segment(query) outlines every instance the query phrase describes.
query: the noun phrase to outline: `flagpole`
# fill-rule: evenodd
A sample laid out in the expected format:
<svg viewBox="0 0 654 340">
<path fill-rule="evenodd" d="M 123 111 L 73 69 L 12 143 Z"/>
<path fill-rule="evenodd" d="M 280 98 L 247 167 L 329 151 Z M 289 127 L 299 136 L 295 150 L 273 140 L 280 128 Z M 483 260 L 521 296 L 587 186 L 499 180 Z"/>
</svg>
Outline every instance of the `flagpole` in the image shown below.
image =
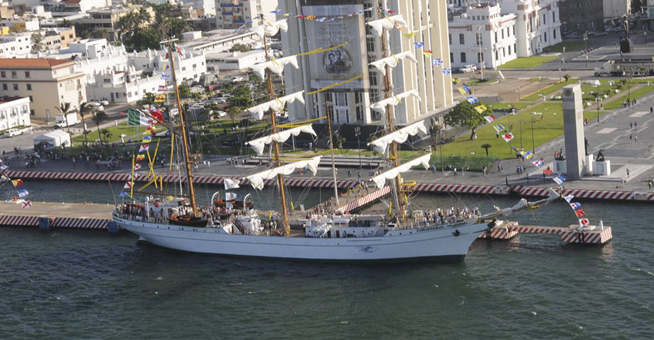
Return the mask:
<svg viewBox="0 0 654 340">
<path fill-rule="evenodd" d="M 133 192 L 134 178 L 134 174 L 135 158 L 133 154 L 132 157 L 132 168 L 131 177 L 130 194 L 130 198 L 133 198 Z"/>
</svg>

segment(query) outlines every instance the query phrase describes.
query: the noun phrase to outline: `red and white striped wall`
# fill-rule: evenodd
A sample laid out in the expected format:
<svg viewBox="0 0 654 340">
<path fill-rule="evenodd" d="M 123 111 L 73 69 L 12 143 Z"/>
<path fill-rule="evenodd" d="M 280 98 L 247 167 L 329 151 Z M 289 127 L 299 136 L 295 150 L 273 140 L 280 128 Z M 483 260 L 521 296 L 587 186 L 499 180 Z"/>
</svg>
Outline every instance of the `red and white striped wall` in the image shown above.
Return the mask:
<svg viewBox="0 0 654 340">
<path fill-rule="evenodd" d="M 338 211 L 345 213 L 352 211 L 368 204 L 390 193 L 391 189 L 390 186 L 384 186 L 384 187 L 347 204 L 338 208 Z"/>
<path fill-rule="evenodd" d="M 578 231 L 567 227 L 535 226 L 522 226 L 515 222 L 508 222 L 507 226 L 499 226 L 492 229 L 490 239 L 505 240 L 510 239 L 520 233 L 527 234 L 546 234 L 561 235 L 561 239 L 566 243 L 593 244 L 603 244 L 612 239 L 612 231 L 611 227 L 605 227 L 602 229 L 595 227 L 595 229 Z M 483 233 L 479 238 L 487 238 L 487 233 Z"/>
<path fill-rule="evenodd" d="M 58 228 L 69 228 L 92 229 L 107 229 L 107 223 L 111 220 L 103 219 L 97 219 L 75 218 L 54 218 L 50 226 Z"/>
<path fill-rule="evenodd" d="M 611 227 L 605 227 L 604 230 L 599 230 L 596 232 L 573 232 L 562 235 L 562 240 L 567 243 L 590 244 L 603 244 L 609 241 L 612 237 L 612 231 Z"/>
<path fill-rule="evenodd" d="M 0 215 L 0 226 L 32 226 L 39 227 L 39 216 L 16 216 Z"/>
<path fill-rule="evenodd" d="M 576 189 L 564 189 L 564 195 L 572 195 L 577 198 L 588 199 L 615 200 L 629 200 L 650 201 L 654 201 L 654 192 L 650 193 L 642 193 L 630 191 L 597 190 Z M 521 195 L 526 196 L 546 197 L 549 196 L 549 192 L 548 188 L 536 187 L 516 186 L 513 190 Z"/>
</svg>

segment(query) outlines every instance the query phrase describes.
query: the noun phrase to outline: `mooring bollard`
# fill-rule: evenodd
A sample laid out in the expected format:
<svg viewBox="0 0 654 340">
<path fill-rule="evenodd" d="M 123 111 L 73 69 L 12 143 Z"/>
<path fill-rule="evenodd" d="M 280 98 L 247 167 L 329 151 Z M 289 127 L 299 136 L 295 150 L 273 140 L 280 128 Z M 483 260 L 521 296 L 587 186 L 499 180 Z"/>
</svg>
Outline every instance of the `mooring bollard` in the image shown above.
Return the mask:
<svg viewBox="0 0 654 340">
<path fill-rule="evenodd" d="M 49 231 L 50 229 L 50 219 L 47 217 L 39 217 L 39 229 L 45 231 Z"/>
<path fill-rule="evenodd" d="M 118 233 L 118 227 L 117 223 L 113 221 L 109 221 L 108 223 L 107 221 L 107 228 L 110 234 L 111 233 Z"/>
</svg>

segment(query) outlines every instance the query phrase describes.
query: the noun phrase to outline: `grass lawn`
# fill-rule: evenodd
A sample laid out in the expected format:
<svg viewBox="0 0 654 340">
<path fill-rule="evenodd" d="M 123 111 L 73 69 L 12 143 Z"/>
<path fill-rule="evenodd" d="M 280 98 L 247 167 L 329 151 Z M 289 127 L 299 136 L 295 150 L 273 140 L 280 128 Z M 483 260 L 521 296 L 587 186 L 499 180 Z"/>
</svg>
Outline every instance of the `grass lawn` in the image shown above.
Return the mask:
<svg viewBox="0 0 654 340">
<path fill-rule="evenodd" d="M 576 41 L 572 40 L 574 41 L 566 41 L 550 46 L 546 48 L 547 52 L 563 52 L 563 47 L 565 47 L 567 52 L 575 51 L 579 51 L 585 47 L 584 42 L 585 41 Z"/>
<path fill-rule="evenodd" d="M 523 102 L 503 102 L 499 103 L 500 102 L 490 105 L 494 110 L 507 110 L 514 106 L 518 111 L 523 109 L 531 105 L 531 103 Z"/>
<path fill-rule="evenodd" d="M 576 83 L 578 79 L 571 79 L 567 81 L 563 81 L 546 87 L 536 92 L 524 97 L 520 98 L 521 101 L 535 101 L 541 98 L 541 94 L 545 96 L 552 94 L 555 92 L 560 91 L 565 86 Z"/>
<path fill-rule="evenodd" d="M 499 69 L 516 69 L 514 68 L 523 69 L 528 69 L 548 62 L 558 58 L 555 56 L 536 56 L 530 57 L 518 58 L 509 62 L 499 66 Z"/>
<path fill-rule="evenodd" d="M 108 141 L 103 139 L 104 142 L 114 142 L 120 140 L 121 133 L 128 136 L 128 138 L 132 136 L 142 134 L 145 130 L 146 126 L 137 126 L 119 125 L 105 128 L 111 132 L 111 136 Z M 96 127 L 92 124 L 87 126 L 90 132 L 88 135 L 88 141 L 92 143 L 98 138 L 98 132 Z M 73 142 L 77 142 L 79 143 L 84 141 L 84 136 L 80 135 L 73 138 Z M 165 128 L 161 127 L 156 129 L 157 132 L 164 130 Z M 139 137 L 135 139 L 141 139 Z"/>
<path fill-rule="evenodd" d="M 649 86 L 645 86 L 639 89 L 631 91 L 631 98 L 639 99 L 650 93 L 654 90 L 654 84 Z M 627 97 L 623 96 L 615 99 L 603 105 L 603 110 L 613 110 L 619 108 L 621 108 L 623 103 Z M 627 91 L 627 88 L 622 90 L 623 93 Z"/>
<path fill-rule="evenodd" d="M 511 143 L 505 142 L 501 137 L 496 139 L 496 133 L 490 123 L 477 129 L 477 139 L 470 141 L 468 135 L 458 138 L 454 142 L 447 144 L 442 147 L 443 154 L 446 156 L 474 156 L 485 155 L 485 150 L 480 146 L 484 144 L 490 144 L 489 153 L 500 159 L 510 158 L 515 157 L 515 152 L 511 147 L 520 148 L 520 141 L 522 137 L 522 147 L 526 150 L 532 149 L 532 140 L 531 119 L 535 117 L 533 134 L 534 140 L 534 145 L 537 147 L 563 134 L 563 127 L 562 108 L 561 103 L 552 102 L 544 103 L 538 105 L 528 112 L 519 113 L 515 115 L 507 115 L 497 120 L 493 125 L 502 124 L 508 129 L 512 125 L 514 138 Z M 532 112 L 539 112 L 543 113 L 543 118 L 533 115 Z M 519 126 L 522 120 L 522 132 Z"/>
</svg>

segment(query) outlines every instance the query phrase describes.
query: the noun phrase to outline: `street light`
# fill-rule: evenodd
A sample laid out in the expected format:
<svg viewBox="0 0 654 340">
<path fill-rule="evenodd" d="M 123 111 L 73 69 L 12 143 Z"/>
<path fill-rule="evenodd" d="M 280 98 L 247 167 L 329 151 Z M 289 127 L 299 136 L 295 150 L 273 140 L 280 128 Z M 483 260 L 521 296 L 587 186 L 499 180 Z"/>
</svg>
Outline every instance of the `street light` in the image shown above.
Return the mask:
<svg viewBox="0 0 654 340">
<path fill-rule="evenodd" d="M 531 126 L 532 144 L 532 152 L 535 157 L 535 145 L 534 130 L 535 118 L 533 115 L 531 118 Z M 536 114 L 536 112 L 533 113 Z"/>
<path fill-rule="evenodd" d="M 481 79 L 483 82 L 484 78 L 484 57 L 482 53 L 482 34 L 481 32 L 482 26 L 478 26 L 477 31 L 478 29 L 477 43 L 479 47 L 479 57 L 480 67 Z"/>
<path fill-rule="evenodd" d="M 362 170 L 361 155 L 360 140 L 361 130 L 359 126 L 356 126 L 354 130 L 355 134 L 356 138 L 357 136 L 357 140 L 359 159 L 359 168 L 360 172 Z"/>
<path fill-rule="evenodd" d="M 586 66 L 588 66 L 588 53 L 587 44 L 588 36 L 588 32 L 586 31 L 583 36 L 584 44 L 585 44 L 586 62 Z"/>
</svg>

